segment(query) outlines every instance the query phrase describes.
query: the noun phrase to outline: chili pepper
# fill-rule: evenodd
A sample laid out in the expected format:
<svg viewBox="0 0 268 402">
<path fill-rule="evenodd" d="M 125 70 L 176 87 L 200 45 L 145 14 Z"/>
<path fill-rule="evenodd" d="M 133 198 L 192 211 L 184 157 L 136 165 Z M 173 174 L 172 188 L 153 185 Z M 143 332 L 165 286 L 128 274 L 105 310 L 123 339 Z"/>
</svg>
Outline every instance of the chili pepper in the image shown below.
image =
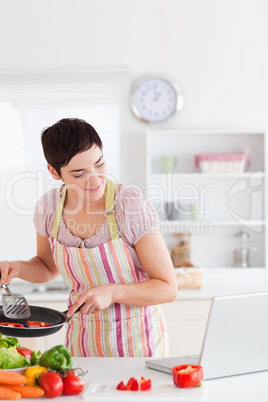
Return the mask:
<svg viewBox="0 0 268 402">
<path fill-rule="evenodd" d="M 69 350 L 66 346 L 62 345 L 58 345 L 43 353 L 40 358 L 39 363 L 42 366 L 44 366 L 50 369 L 58 371 L 59 370 L 68 369 L 72 367 L 73 360 Z"/>
<path fill-rule="evenodd" d="M 141 377 L 140 382 L 140 390 L 143 391 L 150 390 L 151 388 L 151 379 L 145 380 L 145 378 L 143 377 Z"/>
<path fill-rule="evenodd" d="M 33 386 L 33 387 L 37 385 L 37 381 L 41 375 L 46 373 L 48 371 L 46 367 L 42 366 L 35 366 L 27 369 L 24 374 L 28 379 L 28 381 L 27 385 L 29 386 Z"/>
<path fill-rule="evenodd" d="M 1 327 L 2 326 L 15 327 L 24 327 L 24 325 L 19 323 L 5 322 L 0 322 Z"/>
<path fill-rule="evenodd" d="M 196 365 L 179 365 L 181 366 L 177 366 L 173 367 L 172 372 L 173 381 L 175 385 L 181 388 L 189 387 L 198 386 L 200 385 L 203 378 L 203 371 L 202 366 Z"/>
</svg>

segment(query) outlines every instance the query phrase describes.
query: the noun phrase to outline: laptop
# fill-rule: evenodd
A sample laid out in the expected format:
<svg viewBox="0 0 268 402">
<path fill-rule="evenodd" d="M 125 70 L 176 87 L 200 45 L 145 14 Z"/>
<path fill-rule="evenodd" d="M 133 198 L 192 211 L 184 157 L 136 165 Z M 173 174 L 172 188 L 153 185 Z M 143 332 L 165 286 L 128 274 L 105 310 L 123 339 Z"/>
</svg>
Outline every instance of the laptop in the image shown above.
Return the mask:
<svg viewBox="0 0 268 402">
<path fill-rule="evenodd" d="M 145 363 L 146 367 L 171 374 L 174 366 L 185 364 L 197 364 L 202 365 L 205 380 L 268 370 L 268 292 L 246 293 L 245 294 L 222 296 L 216 296 L 212 300 L 202 347 L 200 355 L 194 355 L 147 360 Z"/>
</svg>

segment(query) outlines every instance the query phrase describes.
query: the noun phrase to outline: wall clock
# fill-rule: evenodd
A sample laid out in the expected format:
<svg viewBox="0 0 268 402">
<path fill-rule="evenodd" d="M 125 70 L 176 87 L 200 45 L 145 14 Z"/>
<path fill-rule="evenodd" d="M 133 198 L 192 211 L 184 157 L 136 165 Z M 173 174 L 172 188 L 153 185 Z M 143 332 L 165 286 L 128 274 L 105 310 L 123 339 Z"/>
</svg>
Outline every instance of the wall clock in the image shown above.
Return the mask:
<svg viewBox="0 0 268 402">
<path fill-rule="evenodd" d="M 150 76 L 138 80 L 133 86 L 131 90 L 131 107 L 136 117 L 137 117 L 142 121 L 148 123 L 157 123 L 165 120 L 174 115 L 176 111 L 181 110 L 183 106 L 183 98 L 180 89 L 177 85 L 166 79 L 156 76 Z"/>
</svg>

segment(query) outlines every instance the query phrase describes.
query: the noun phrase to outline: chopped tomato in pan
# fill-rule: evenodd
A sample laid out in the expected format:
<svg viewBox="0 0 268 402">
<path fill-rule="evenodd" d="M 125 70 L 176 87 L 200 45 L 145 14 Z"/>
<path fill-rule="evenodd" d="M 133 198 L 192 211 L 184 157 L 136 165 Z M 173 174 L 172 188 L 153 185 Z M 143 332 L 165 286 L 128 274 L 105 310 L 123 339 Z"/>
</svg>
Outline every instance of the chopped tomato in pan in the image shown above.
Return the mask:
<svg viewBox="0 0 268 402">
<path fill-rule="evenodd" d="M 5 322 L 0 322 L 0 325 L 4 326 L 13 327 L 24 327 L 24 325 L 19 323 Z"/>
</svg>

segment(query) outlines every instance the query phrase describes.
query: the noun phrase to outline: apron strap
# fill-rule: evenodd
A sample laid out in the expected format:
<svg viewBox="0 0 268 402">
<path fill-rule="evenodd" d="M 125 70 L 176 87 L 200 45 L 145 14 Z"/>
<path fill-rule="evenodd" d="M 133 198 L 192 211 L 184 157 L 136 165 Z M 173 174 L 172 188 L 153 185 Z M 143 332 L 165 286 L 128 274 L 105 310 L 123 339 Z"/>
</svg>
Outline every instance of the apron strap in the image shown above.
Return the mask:
<svg viewBox="0 0 268 402">
<path fill-rule="evenodd" d="M 107 179 L 106 180 L 106 184 L 104 193 L 105 197 L 105 212 L 108 225 L 110 234 L 111 240 L 119 239 L 119 235 L 117 226 L 114 213 L 114 195 L 115 191 L 114 184 L 111 180 Z"/>
<path fill-rule="evenodd" d="M 56 213 L 56 214 L 53 227 L 52 233 L 52 237 L 56 239 L 58 234 L 60 222 L 62 215 L 62 213 L 66 196 L 67 191 L 67 187 L 66 187 L 63 194 L 58 206 Z"/>
<path fill-rule="evenodd" d="M 105 197 L 105 213 L 109 229 L 111 240 L 118 239 L 119 235 L 115 218 L 114 211 L 114 184 L 111 180 L 107 179 L 104 193 Z M 52 232 L 52 237 L 56 239 L 58 234 L 60 222 L 62 215 L 64 205 L 67 192 L 67 187 L 66 187 L 63 194 L 57 209 Z"/>
</svg>

